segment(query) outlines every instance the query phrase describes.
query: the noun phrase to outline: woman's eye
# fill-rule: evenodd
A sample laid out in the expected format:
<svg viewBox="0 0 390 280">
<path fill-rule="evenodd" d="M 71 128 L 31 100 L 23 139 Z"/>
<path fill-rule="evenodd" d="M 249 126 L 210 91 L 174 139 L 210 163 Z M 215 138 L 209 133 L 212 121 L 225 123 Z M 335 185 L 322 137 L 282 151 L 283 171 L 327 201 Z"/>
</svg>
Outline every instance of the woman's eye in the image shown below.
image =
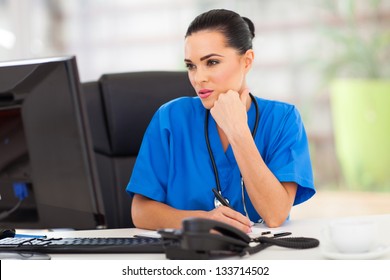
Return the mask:
<svg viewBox="0 0 390 280">
<path fill-rule="evenodd" d="M 219 64 L 219 61 L 217 60 L 208 60 L 207 63 L 208 66 L 213 66 Z"/>
<path fill-rule="evenodd" d="M 195 67 L 196 66 L 190 63 L 186 63 L 186 68 L 189 70 L 193 70 Z"/>
</svg>

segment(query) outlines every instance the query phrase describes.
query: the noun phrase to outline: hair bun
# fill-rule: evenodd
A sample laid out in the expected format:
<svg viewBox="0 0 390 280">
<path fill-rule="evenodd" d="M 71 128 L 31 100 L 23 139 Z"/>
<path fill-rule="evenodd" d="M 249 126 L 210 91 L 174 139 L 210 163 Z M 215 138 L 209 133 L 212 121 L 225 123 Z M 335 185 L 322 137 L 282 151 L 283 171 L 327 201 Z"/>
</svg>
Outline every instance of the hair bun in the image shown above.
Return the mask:
<svg viewBox="0 0 390 280">
<path fill-rule="evenodd" d="M 250 19 L 246 17 L 242 17 L 243 19 L 247 24 L 251 33 L 253 39 L 255 36 L 255 27 L 253 23 Z"/>
</svg>

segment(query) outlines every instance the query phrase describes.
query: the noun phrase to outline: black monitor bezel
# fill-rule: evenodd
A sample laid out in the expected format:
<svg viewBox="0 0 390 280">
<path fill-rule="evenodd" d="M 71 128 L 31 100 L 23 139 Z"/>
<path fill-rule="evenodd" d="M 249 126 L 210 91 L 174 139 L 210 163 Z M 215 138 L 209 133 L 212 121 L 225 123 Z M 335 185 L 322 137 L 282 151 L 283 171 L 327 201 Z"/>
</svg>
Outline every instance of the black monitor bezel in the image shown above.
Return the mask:
<svg viewBox="0 0 390 280">
<path fill-rule="evenodd" d="M 0 62 L 0 68 L 4 71 L 11 69 L 15 70 L 25 68 L 32 70 L 10 89 L 0 88 L 0 94 L 8 96 L 0 100 L 0 109 L 15 107 L 20 107 L 26 136 L 30 160 L 32 188 L 38 213 L 38 220 L 14 222 L 0 221 L 1 227 L 24 228 L 67 228 L 84 229 L 105 227 L 104 211 L 93 151 L 85 102 L 82 93 L 81 85 L 75 56 L 66 56 L 62 57 L 42 58 L 37 59 Z M 72 148 L 67 147 L 66 141 L 62 141 L 63 137 L 70 137 L 65 133 L 72 132 Z M 59 164 L 50 164 L 56 158 L 66 157 L 66 161 Z M 55 119 L 66 127 L 62 129 L 55 129 L 53 125 Z M 73 157 L 75 164 L 79 164 L 78 169 L 70 164 L 63 166 L 65 162 L 71 162 Z M 78 176 L 72 184 L 65 185 L 67 180 L 72 181 L 72 175 Z M 51 174 L 57 175 L 58 181 L 54 182 L 54 178 L 48 179 Z M 61 108 L 57 98 L 62 99 L 65 108 Z M 49 90 L 57 92 L 58 96 L 48 93 Z M 45 131 L 45 127 L 53 127 L 52 131 Z M 62 172 L 63 168 L 67 170 L 68 178 Z M 48 154 L 44 152 L 45 148 L 49 150 Z M 70 191 L 74 201 L 70 200 Z M 68 201 L 61 201 L 62 196 Z M 65 189 L 70 188 L 68 193 Z"/>
</svg>

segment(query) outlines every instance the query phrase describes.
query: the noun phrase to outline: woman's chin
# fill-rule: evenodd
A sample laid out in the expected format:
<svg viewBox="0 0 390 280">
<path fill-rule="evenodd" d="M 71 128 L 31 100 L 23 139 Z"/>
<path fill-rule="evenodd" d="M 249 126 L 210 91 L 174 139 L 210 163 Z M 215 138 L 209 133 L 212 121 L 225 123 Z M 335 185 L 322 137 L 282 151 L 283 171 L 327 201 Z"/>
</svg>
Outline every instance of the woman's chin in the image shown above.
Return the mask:
<svg viewBox="0 0 390 280">
<path fill-rule="evenodd" d="M 205 109 L 209 110 L 213 107 L 214 103 L 214 101 L 208 100 L 203 100 L 201 99 L 202 104 L 205 108 Z"/>
</svg>

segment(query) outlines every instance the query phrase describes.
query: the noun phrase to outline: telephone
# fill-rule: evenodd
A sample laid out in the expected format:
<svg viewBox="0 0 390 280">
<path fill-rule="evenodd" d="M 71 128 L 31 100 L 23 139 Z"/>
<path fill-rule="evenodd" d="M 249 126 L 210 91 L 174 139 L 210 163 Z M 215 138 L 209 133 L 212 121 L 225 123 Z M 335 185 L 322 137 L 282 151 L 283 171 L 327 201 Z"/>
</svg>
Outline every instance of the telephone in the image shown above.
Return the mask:
<svg viewBox="0 0 390 280">
<path fill-rule="evenodd" d="M 305 249 L 319 246 L 319 241 L 313 238 L 299 237 L 280 238 L 260 237 L 252 240 L 247 234 L 227 224 L 210 219 L 198 218 L 186 218 L 182 224 L 182 229 L 178 230 L 170 229 L 163 229 L 158 231 L 162 238 L 167 259 L 210 259 L 233 256 L 242 256 L 248 254 L 254 254 L 272 245 L 277 245 L 283 247 Z"/>
<path fill-rule="evenodd" d="M 167 258 L 172 259 L 208 259 L 215 255 L 233 255 L 242 252 L 245 248 L 249 246 L 250 238 L 247 234 L 227 224 L 213 220 L 198 218 L 188 218 L 183 221 L 183 226 L 181 230 L 174 230 L 166 229 L 158 231 L 162 238 Z"/>
</svg>

